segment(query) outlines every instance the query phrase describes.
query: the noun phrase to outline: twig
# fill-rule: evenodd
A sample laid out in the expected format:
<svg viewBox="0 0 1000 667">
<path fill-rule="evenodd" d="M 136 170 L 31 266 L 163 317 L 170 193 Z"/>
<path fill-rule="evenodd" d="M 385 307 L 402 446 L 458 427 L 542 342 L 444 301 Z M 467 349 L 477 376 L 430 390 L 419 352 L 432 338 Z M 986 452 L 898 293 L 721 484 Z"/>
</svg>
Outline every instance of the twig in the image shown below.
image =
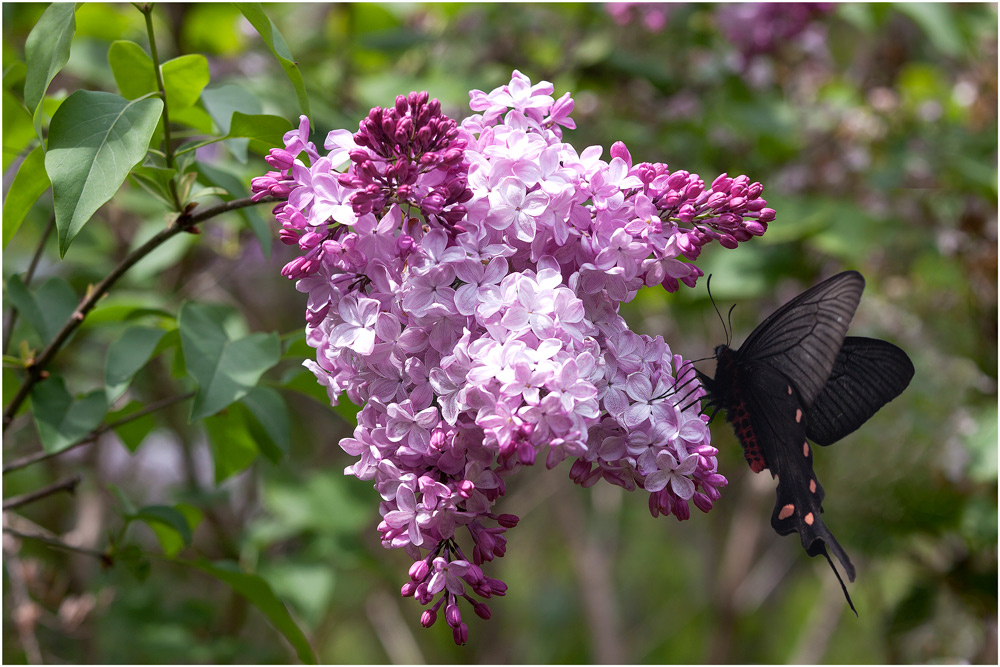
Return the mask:
<svg viewBox="0 0 1000 667">
<path fill-rule="evenodd" d="M 74 494 L 76 486 L 83 480 L 81 473 L 61 480 L 35 491 L 10 498 L 3 501 L 1 510 L 5 511 L 26 505 L 61 491 L 66 491 Z"/>
<path fill-rule="evenodd" d="M 54 213 L 50 216 L 48 224 L 40 240 L 30 263 L 24 277 L 23 282 L 26 287 L 30 284 L 44 249 L 45 245 L 55 226 L 55 216 Z M 6 354 L 8 349 L 11 335 L 17 318 L 18 312 L 17 308 L 12 308 L 11 312 L 4 323 L 3 342 L 3 353 Z"/>
<path fill-rule="evenodd" d="M 46 375 L 45 368 L 52 360 L 69 337 L 81 324 L 89 312 L 110 289 L 112 285 L 134 265 L 155 249 L 177 234 L 191 230 L 194 226 L 203 221 L 232 210 L 277 201 L 277 197 L 267 196 L 255 202 L 249 197 L 228 201 L 209 208 L 197 214 L 184 213 L 177 220 L 127 256 L 97 285 L 88 293 L 51 342 L 27 369 L 28 376 L 4 411 L 2 431 L 6 431 L 18 409 L 28 396 L 33 386 Z"/>
<path fill-rule="evenodd" d="M 186 400 L 194 396 L 195 392 L 189 392 L 184 394 L 163 399 L 153 403 L 138 411 L 113 422 L 101 425 L 76 442 L 56 452 L 40 452 L 23 457 L 3 466 L 3 474 L 26 467 L 35 463 L 58 456 L 84 445 L 92 443 L 105 433 L 131 421 L 140 418 L 167 406 Z"/>
<path fill-rule="evenodd" d="M 102 565 L 109 566 L 113 565 L 113 559 L 110 553 L 74 546 L 60 540 L 42 535 L 23 533 L 12 528 L 4 526 L 2 531 L 19 539 L 25 539 L 39 542 L 55 548 L 97 558 L 101 561 Z"/>
</svg>

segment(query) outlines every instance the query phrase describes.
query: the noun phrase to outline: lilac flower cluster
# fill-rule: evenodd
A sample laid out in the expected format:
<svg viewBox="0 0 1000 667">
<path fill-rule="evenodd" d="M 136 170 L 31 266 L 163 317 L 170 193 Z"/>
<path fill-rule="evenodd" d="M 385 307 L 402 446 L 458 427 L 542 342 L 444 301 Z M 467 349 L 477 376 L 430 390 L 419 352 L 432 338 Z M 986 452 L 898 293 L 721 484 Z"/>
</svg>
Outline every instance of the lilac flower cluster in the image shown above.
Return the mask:
<svg viewBox="0 0 1000 667">
<path fill-rule="evenodd" d="M 717 12 L 717 19 L 723 31 L 740 52 L 746 61 L 759 54 L 771 53 L 786 43 L 797 38 L 807 31 L 817 18 L 835 10 L 835 3 L 825 2 L 810 3 L 806 2 L 772 3 L 761 3 L 737 3 L 722 5 Z"/>
<path fill-rule="evenodd" d="M 638 19 L 647 31 L 653 33 L 660 32 L 665 28 L 672 8 L 669 3 L 637 2 L 611 2 L 604 5 L 606 13 L 620 26 L 625 26 Z"/>
<path fill-rule="evenodd" d="M 691 503 L 707 513 L 727 481 L 719 474 L 694 370 L 660 338 L 633 334 L 617 310 L 644 286 L 691 287 L 702 273 L 691 261 L 713 239 L 728 249 L 763 233 L 774 214 L 761 197 L 761 186 L 745 177 L 719 176 L 709 185 L 695 174 L 634 160 L 621 142 L 614 144 L 607 162 L 596 145 L 580 152 L 562 140 L 562 128 L 574 128 L 570 94 L 554 100 L 550 83 L 535 84 L 516 70 L 510 83 L 489 92 L 471 91 L 472 115 L 457 125 L 423 92 L 398 97 L 392 109 L 373 109 L 354 135 L 342 129 L 328 135 L 323 156 L 310 141 L 307 118 L 267 158 L 274 170 L 252 181 L 254 197 L 280 196 L 274 213 L 283 226 L 279 238 L 302 252 L 281 270 L 307 295 L 306 333 L 317 359 L 305 361 L 335 404 L 343 394 L 362 408 L 354 434 L 339 445 L 357 459 L 345 472 L 373 482 L 381 497 L 379 531 L 385 548 L 402 548 L 415 560 L 401 593 L 429 606 L 420 621 L 431 626 L 442 604 L 456 643 L 469 637 L 457 602 L 464 598 L 481 618 L 489 618 L 490 608 L 476 599 L 504 595 L 506 584 L 485 574 L 482 566 L 506 552 L 505 532 L 517 524 L 517 516 L 493 512 L 509 475 L 541 458 L 549 469 L 571 457 L 570 478 L 587 487 L 602 479 L 625 488 L 648 491 L 651 514 L 689 518 Z M 460 545 L 461 535 L 470 538 L 471 554 Z"/>
</svg>

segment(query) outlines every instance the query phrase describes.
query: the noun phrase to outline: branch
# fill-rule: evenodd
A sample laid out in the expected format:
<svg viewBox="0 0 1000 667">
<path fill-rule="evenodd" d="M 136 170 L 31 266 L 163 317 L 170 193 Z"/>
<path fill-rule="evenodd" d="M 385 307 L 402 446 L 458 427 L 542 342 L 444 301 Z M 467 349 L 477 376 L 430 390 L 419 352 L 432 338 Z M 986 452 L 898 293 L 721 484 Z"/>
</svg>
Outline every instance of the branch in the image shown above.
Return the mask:
<svg viewBox="0 0 1000 667">
<path fill-rule="evenodd" d="M 61 491 L 66 491 L 73 494 L 77 485 L 82 481 L 82 474 L 77 474 L 71 477 L 66 478 L 36 491 L 17 496 L 4 500 L 2 504 L 2 510 L 6 511 L 26 505 Z"/>
<path fill-rule="evenodd" d="M 122 425 L 173 404 L 193 397 L 196 393 L 192 391 L 185 394 L 167 398 L 153 403 L 138 411 L 113 422 L 101 425 L 76 442 L 56 452 L 40 452 L 23 457 L 3 466 L 3 474 L 26 467 L 35 463 L 55 457 L 82 446 L 96 441 L 101 435 Z"/>
<path fill-rule="evenodd" d="M 105 567 L 109 567 L 113 565 L 113 558 L 109 553 L 75 546 L 66 543 L 60 540 L 42 535 L 34 534 L 26 534 L 4 525 L 3 532 L 17 538 L 37 541 L 52 547 L 98 558 Z"/>
<path fill-rule="evenodd" d="M 18 409 L 28 396 L 33 386 L 47 374 L 44 369 L 51 362 L 67 339 L 80 325 L 88 314 L 119 278 L 141 259 L 178 233 L 189 231 L 200 222 L 229 211 L 265 203 L 279 201 L 277 197 L 267 196 L 255 202 L 248 197 L 221 203 L 194 215 L 189 212 L 182 213 L 177 220 L 127 256 L 96 286 L 90 290 L 56 336 L 31 365 L 27 367 L 28 376 L 4 411 L 2 431 L 6 431 Z"/>
</svg>

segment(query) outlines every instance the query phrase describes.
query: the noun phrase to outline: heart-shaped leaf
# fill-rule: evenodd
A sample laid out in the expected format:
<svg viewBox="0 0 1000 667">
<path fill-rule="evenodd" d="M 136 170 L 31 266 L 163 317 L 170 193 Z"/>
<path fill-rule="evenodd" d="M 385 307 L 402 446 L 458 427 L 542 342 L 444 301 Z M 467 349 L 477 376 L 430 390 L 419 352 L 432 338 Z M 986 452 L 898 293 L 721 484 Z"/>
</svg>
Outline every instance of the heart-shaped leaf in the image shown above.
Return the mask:
<svg viewBox="0 0 1000 667">
<path fill-rule="evenodd" d="M 124 40 L 117 40 L 111 43 L 108 53 L 108 61 L 121 95 L 127 99 L 132 100 L 157 90 L 157 86 L 152 58 L 148 55 L 144 48 L 135 42 Z"/>
<path fill-rule="evenodd" d="M 294 87 L 302 113 L 311 117 L 309 102 L 302 75 L 283 37 L 265 13 L 260 3 L 234 3 L 260 35 L 282 67 Z"/>
<path fill-rule="evenodd" d="M 116 399 L 127 387 L 136 373 L 149 361 L 166 331 L 158 328 L 136 326 L 126 330 L 123 335 L 109 346 L 105 366 L 105 376 L 106 390 L 109 401 Z"/>
<path fill-rule="evenodd" d="M 214 414 L 244 396 L 256 385 L 262 374 L 277 363 L 280 357 L 280 345 L 276 334 L 255 333 L 235 340 L 230 339 L 223 325 L 227 311 L 210 305 L 187 302 L 180 308 L 179 327 L 187 372 L 197 380 L 198 387 L 190 419 L 194 421 Z"/>
<path fill-rule="evenodd" d="M 107 411 L 107 403 L 103 389 L 96 390 L 79 399 L 75 399 L 69 394 L 61 377 L 54 375 L 35 385 L 31 393 L 32 412 L 37 426 L 44 450 L 49 453 L 59 452 L 83 438 L 100 424 Z"/>
<path fill-rule="evenodd" d="M 45 166 L 52 184 L 60 253 L 64 255 L 72 240 L 97 209 L 115 194 L 131 170 L 146 154 L 149 142 L 161 114 L 163 103 L 159 99 L 149 98 L 132 101 L 111 93 L 79 90 L 65 100 L 55 114 L 50 125 Z"/>
<path fill-rule="evenodd" d="M 72 39 L 76 31 L 75 16 L 75 3 L 66 3 L 54 2 L 47 7 L 25 42 L 25 59 L 27 70 L 24 88 L 24 101 L 32 115 L 36 132 L 41 136 L 40 130 L 41 118 L 40 110 L 45 93 L 52 80 L 68 61 Z"/>
<path fill-rule="evenodd" d="M 44 151 L 41 145 L 34 148 L 25 158 L 12 182 L 6 198 L 3 204 L 2 227 L 3 248 L 7 245 L 18 229 L 25 216 L 38 199 L 50 186 L 49 179 L 44 168 Z"/>
<path fill-rule="evenodd" d="M 178 561 L 200 570 L 224 582 L 264 613 L 270 622 L 290 643 L 303 663 L 316 664 L 316 656 L 305 635 L 292 618 L 283 602 L 276 596 L 268 583 L 259 576 L 241 571 L 236 563 L 229 561 L 210 562 L 206 560 L 197 561 Z"/>
</svg>

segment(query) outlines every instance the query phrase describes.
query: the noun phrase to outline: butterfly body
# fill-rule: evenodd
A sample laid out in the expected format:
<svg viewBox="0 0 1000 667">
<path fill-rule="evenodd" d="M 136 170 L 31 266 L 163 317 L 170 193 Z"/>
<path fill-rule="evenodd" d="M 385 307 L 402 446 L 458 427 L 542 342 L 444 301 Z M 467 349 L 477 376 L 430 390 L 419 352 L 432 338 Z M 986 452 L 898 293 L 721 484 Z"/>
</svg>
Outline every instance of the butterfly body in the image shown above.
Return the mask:
<svg viewBox="0 0 1000 667">
<path fill-rule="evenodd" d="M 771 525 L 780 536 L 798 531 L 804 550 L 811 556 L 823 555 L 831 565 L 853 611 L 854 605 L 826 548 L 834 553 L 852 582 L 855 577 L 854 565 L 821 518 L 824 491 L 812 468 L 813 449 L 808 440 L 824 446 L 832 444 L 858 428 L 886 403 L 903 391 L 913 375 L 913 365 L 903 351 L 886 341 L 845 336 L 865 285 L 862 275 L 850 270 L 829 278 L 786 303 L 756 328 L 738 350 L 722 345 L 716 348 L 717 370 L 714 378 L 698 373 L 708 395 L 707 404 L 723 409 L 744 449 L 745 458 L 755 473 L 767 468 L 778 481 Z"/>
</svg>

